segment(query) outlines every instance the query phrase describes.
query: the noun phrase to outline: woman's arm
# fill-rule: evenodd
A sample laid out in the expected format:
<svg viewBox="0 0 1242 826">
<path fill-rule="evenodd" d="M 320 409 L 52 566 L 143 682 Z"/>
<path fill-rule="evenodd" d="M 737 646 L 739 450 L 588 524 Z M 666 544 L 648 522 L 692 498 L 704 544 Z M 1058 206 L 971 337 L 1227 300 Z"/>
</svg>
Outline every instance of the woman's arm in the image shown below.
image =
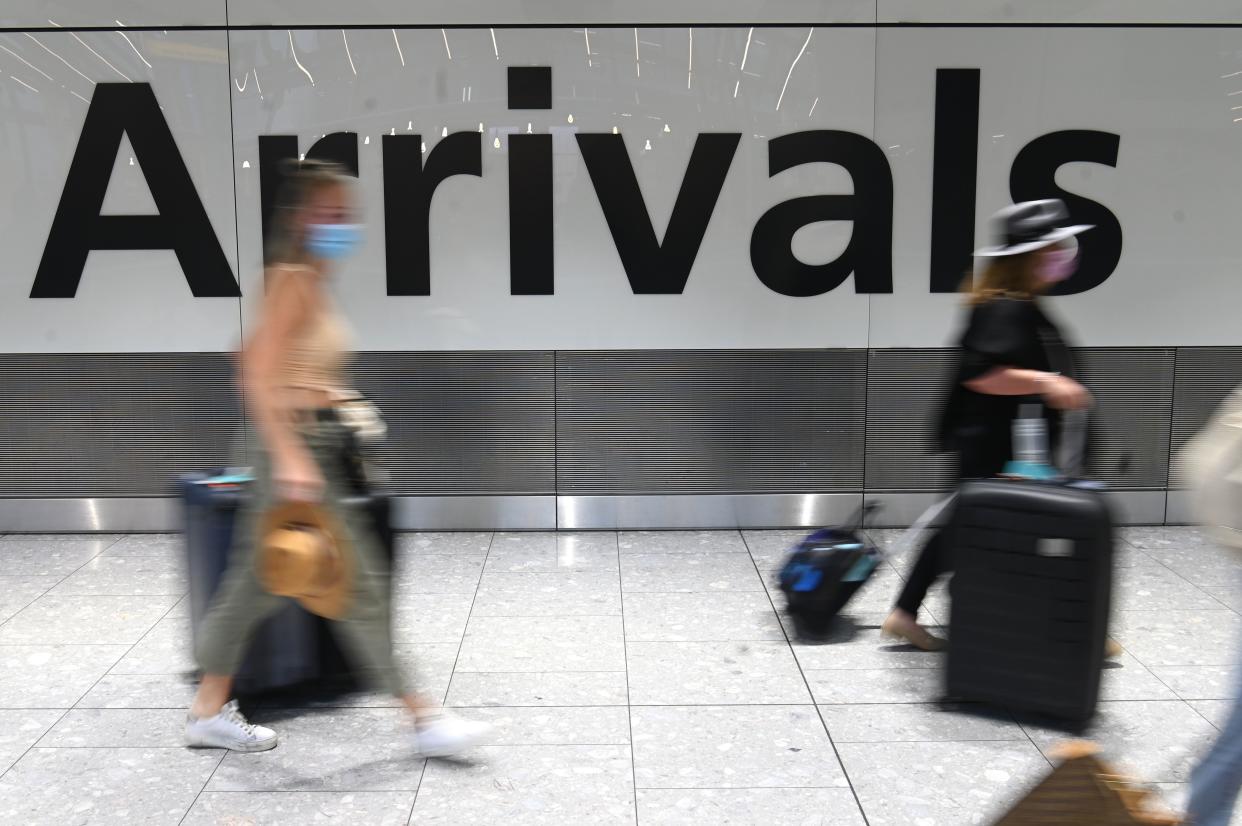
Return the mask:
<svg viewBox="0 0 1242 826">
<path fill-rule="evenodd" d="M 276 268 L 269 272 L 267 281 L 270 285 L 256 330 L 241 352 L 240 363 L 240 381 L 249 408 L 255 420 L 261 440 L 272 456 L 273 478 L 280 494 L 290 498 L 317 499 L 322 492 L 323 480 L 310 454 L 294 429 L 283 392 L 281 372 L 294 336 L 305 322 L 311 309 L 313 298 L 303 280 L 306 276 Z"/>
<path fill-rule="evenodd" d="M 1091 405 L 1091 396 L 1083 386 L 1073 379 L 1055 373 L 1005 366 L 994 368 L 976 378 L 962 382 L 966 388 L 980 394 L 1004 396 L 1018 396 L 1035 395 L 1042 396 L 1051 407 L 1058 409 L 1081 409 Z"/>
</svg>

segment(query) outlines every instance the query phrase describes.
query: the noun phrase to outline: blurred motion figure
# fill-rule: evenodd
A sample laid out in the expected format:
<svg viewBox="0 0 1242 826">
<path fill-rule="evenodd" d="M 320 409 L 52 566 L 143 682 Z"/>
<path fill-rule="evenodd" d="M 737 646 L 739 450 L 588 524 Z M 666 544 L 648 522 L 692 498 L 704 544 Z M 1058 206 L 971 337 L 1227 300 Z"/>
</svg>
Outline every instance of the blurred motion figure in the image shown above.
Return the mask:
<svg viewBox="0 0 1242 826">
<path fill-rule="evenodd" d="M 1242 553 L 1242 386 L 1233 391 L 1204 428 L 1183 448 L 1180 459 L 1184 476 L 1192 493 L 1192 506 L 1196 516 L 1214 539 L 1227 548 Z M 1230 823 L 1242 782 L 1242 692 L 1238 692 L 1218 738 L 1191 776 L 1187 823 L 1193 826 L 1226 826 Z"/>
<path fill-rule="evenodd" d="M 357 491 L 357 445 L 349 416 L 342 412 L 342 399 L 348 396 L 345 369 L 348 360 L 349 332 L 330 298 L 327 283 L 336 262 L 355 250 L 361 235 L 348 177 L 335 165 L 305 160 L 289 167 L 278 206 L 265 277 L 267 291 L 258 324 L 240 354 L 240 381 L 259 440 L 254 459 L 254 483 L 236 531 L 229 569 L 201 626 L 196 654 L 203 676 L 185 727 L 188 745 L 250 752 L 274 748 L 278 739 L 272 730 L 249 723 L 230 699 L 233 677 L 257 626 L 285 603 L 264 587 L 256 562 L 263 550 L 265 515 L 288 504 L 317 505 L 340 531 L 351 574 L 347 602 L 334 625 L 355 669 L 374 686 L 401 699 L 414 717 L 418 751 L 425 756 L 447 755 L 472 745 L 487 727 L 446 716 L 433 703 L 408 691 L 393 656 L 391 639 L 390 570 L 374 527 L 363 510 L 350 504 Z"/>
<path fill-rule="evenodd" d="M 999 476 L 1013 458 L 1012 427 L 1022 405 L 1034 399 L 1043 401 L 1053 455 L 1060 429 L 1060 411 L 1086 409 L 1092 402 L 1089 392 L 1075 379 L 1072 355 L 1059 329 L 1045 311 L 1039 297 L 1074 273 L 1079 255 L 1074 237 L 1092 227 L 1088 225 L 1067 225 L 1068 213 L 1062 201 L 1052 199 L 1020 203 L 1002 210 L 993 217 L 997 243 L 974 252 L 987 263 L 968 294 L 969 319 L 958 346 L 958 358 L 938 432 L 941 449 L 958 455 L 958 481 Z M 946 643 L 917 623 L 918 610 L 935 579 L 952 568 L 942 531 L 935 531 L 924 546 L 893 609 L 881 628 L 885 636 L 903 639 L 924 650 L 940 650 Z"/>
</svg>

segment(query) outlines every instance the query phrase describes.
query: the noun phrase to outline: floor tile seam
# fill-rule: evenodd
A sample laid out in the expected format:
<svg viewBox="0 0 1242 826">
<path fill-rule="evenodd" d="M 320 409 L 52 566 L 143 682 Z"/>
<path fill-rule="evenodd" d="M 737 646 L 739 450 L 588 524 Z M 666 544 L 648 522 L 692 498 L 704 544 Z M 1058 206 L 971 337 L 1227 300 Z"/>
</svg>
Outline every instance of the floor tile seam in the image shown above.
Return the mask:
<svg viewBox="0 0 1242 826">
<path fill-rule="evenodd" d="M 979 743 L 1015 743 L 1024 744 L 1029 741 L 1029 737 L 1023 733 L 1022 736 L 986 738 L 979 737 L 971 738 L 914 739 L 869 740 L 839 739 L 835 741 L 841 745 L 865 745 L 878 746 L 912 744 L 940 744 L 945 745 Z"/>
<path fill-rule="evenodd" d="M 407 641 L 403 641 L 398 639 L 393 640 L 394 647 L 410 647 L 424 645 L 430 646 L 433 645 L 450 645 L 460 643 L 465 631 L 461 637 L 455 638 L 433 639 L 423 639 Z"/>
<path fill-rule="evenodd" d="M 25 759 L 44 738 L 57 726 L 65 719 L 71 709 L 64 709 L 61 715 L 29 746 L 23 751 L 21 755 L 11 762 L 9 766 L 2 772 L 0 772 L 0 783 L 7 776 L 9 772 Z"/>
<path fill-rule="evenodd" d="M 236 789 L 223 789 L 203 792 L 206 794 L 236 795 L 245 794 L 293 794 L 326 795 L 393 794 L 415 794 L 409 790 L 341 790 L 319 789 L 285 789 L 254 790 Z"/>
<path fill-rule="evenodd" d="M 846 785 L 850 790 L 856 806 L 865 826 L 869 826 L 869 820 L 858 792 L 854 785 L 825 719 L 816 701 L 815 693 L 811 686 L 801 662 L 798 658 L 783 621 L 780 625 L 786 644 L 794 658 L 794 663 L 802 680 L 803 686 L 815 709 L 816 714 L 827 739 Z M 744 534 L 739 532 L 757 575 L 763 580 L 763 574 L 760 570 Z M 776 605 L 771 592 L 765 587 L 764 591 L 773 610 L 779 620 L 780 612 Z"/>
<path fill-rule="evenodd" d="M 143 632 L 135 642 L 129 645 L 129 647 L 84 693 L 80 695 L 74 703 L 74 707 L 101 683 L 104 678 L 112 674 L 112 670 L 122 661 L 154 631 L 164 620 L 168 618 L 181 602 L 180 598 L 172 604 L 164 613 Z"/>
<path fill-rule="evenodd" d="M 471 595 L 475 592 L 465 591 L 412 591 L 401 589 L 394 589 L 393 594 L 395 599 L 407 596 L 458 596 L 462 597 Z"/>
<path fill-rule="evenodd" d="M 1026 725 L 1020 721 L 1015 720 L 1015 722 L 1026 737 L 1026 739 L 1043 759 L 1050 768 L 1056 768 L 1051 758 L 1036 742 L 1031 732 Z"/>
<path fill-rule="evenodd" d="M 259 788 L 210 788 L 204 789 L 203 794 L 239 793 L 246 794 L 264 794 L 305 792 L 310 793 L 345 794 L 379 793 L 384 794 L 411 794 L 417 796 L 417 791 L 412 788 L 369 787 L 364 789 L 328 788 L 309 790 L 294 790 L 274 788 L 263 789 Z M 354 826 L 352 821 L 349 826 Z M 340 821 L 332 821 L 333 824 Z"/>
<path fill-rule="evenodd" d="M 58 592 L 54 594 L 49 591 L 41 596 L 77 597 L 160 597 L 173 596 L 182 598 L 190 592 L 188 590 L 181 592 L 153 592 L 135 593 L 131 592 L 121 593 L 99 593 L 95 592 L 89 593 Z"/>
<path fill-rule="evenodd" d="M 477 615 L 482 619 L 544 619 L 553 618 L 558 619 L 619 617 L 623 615 L 619 612 L 614 613 L 574 614 L 494 614 L 485 613 Z"/>
<path fill-rule="evenodd" d="M 1145 553 L 1143 554 L 1156 565 L 1170 573 L 1179 580 L 1201 594 L 1210 598 L 1219 603 L 1212 595 L 1202 590 L 1203 587 L 1193 582 L 1183 574 L 1161 560 L 1150 556 Z M 1140 566 L 1128 566 L 1130 567 L 1119 569 L 1115 569 L 1115 576 L 1117 571 L 1125 571 L 1132 570 Z M 1223 607 L 1229 610 L 1234 610 L 1227 606 L 1221 603 Z M 1215 609 L 1203 609 L 1206 610 L 1217 610 Z M 1182 609 L 1185 610 L 1195 610 L 1193 609 Z"/>
<path fill-rule="evenodd" d="M 208 752 L 221 751 L 223 756 L 228 753 L 228 749 L 189 749 L 184 743 L 172 745 L 33 745 L 30 750 L 48 751 L 99 750 L 130 751 L 149 751 L 153 750 L 174 752 L 191 751 Z"/>
<path fill-rule="evenodd" d="M 687 702 L 683 701 L 657 702 L 650 701 L 633 703 L 631 708 L 760 708 L 788 708 L 792 707 L 807 708 L 815 707 L 816 703 L 812 701 L 803 702 L 790 699 L 786 699 L 770 702 L 740 701 L 731 702 L 725 700 L 705 702 Z"/>
<path fill-rule="evenodd" d="M 1189 706 L 1193 712 L 1215 729 L 1219 733 L 1223 733 L 1224 729 L 1223 725 L 1219 725 L 1214 721 L 1210 719 L 1201 711 L 1192 704 L 1194 701 L 1189 701 L 1183 700 L 1182 702 Z"/>
<path fill-rule="evenodd" d="M 848 785 L 778 785 L 758 786 L 754 785 L 718 786 L 706 785 L 702 786 L 641 786 L 635 787 L 635 791 L 722 791 L 783 790 L 831 790 L 848 791 L 852 788 Z"/>
<path fill-rule="evenodd" d="M 750 707 L 767 709 L 782 708 L 807 709 L 817 704 L 813 702 L 798 702 L 786 701 L 773 703 L 757 702 L 697 702 L 649 703 L 631 703 L 632 708 L 706 708 L 715 707 L 740 708 Z"/>
<path fill-rule="evenodd" d="M 1133 609 L 1129 608 L 1119 608 L 1115 609 L 1117 612 L 1127 614 L 1165 614 L 1172 611 L 1214 613 L 1220 614 L 1225 613 L 1237 613 L 1236 611 L 1222 604 L 1220 608 L 1137 608 Z"/>
<path fill-rule="evenodd" d="M 1145 700 L 1141 699 L 1100 699 L 1098 704 L 1102 706 L 1107 705 L 1133 704 L 1142 703 L 1176 703 L 1185 704 L 1199 700 L 1188 700 L 1178 696 L 1171 699 L 1149 699 Z"/>
<path fill-rule="evenodd" d="M 689 557 L 739 556 L 749 555 L 749 550 L 718 550 L 696 551 L 670 551 L 648 550 L 620 550 L 618 555 L 622 557 L 631 556 Z"/>
<path fill-rule="evenodd" d="M 824 672 L 843 672 L 866 671 L 892 671 L 896 672 L 909 671 L 937 671 L 942 669 L 941 665 L 931 666 L 922 666 L 924 665 L 910 666 L 870 667 L 864 666 L 819 668 L 808 665 L 803 668 L 807 671 Z"/>
<path fill-rule="evenodd" d="M 563 670 L 517 670 L 513 671 L 490 669 L 463 669 L 455 668 L 453 673 L 472 674 L 502 674 L 506 675 L 523 674 L 571 674 L 594 673 L 606 673 L 613 674 L 626 673 L 621 669 L 607 669 L 585 670 L 581 669 Z"/>
<path fill-rule="evenodd" d="M 560 705 L 489 705 L 471 704 L 469 705 L 454 705 L 450 707 L 456 710 L 494 710 L 517 709 L 545 709 L 554 710 L 577 709 L 618 709 L 625 708 L 625 704 L 594 704 L 584 705 L 580 704 Z M 282 704 L 279 708 L 283 711 L 301 710 L 305 711 L 370 710 L 399 709 L 403 706 L 332 705 L 308 705 Z M 119 709 L 94 709 L 83 707 L 75 710 L 131 710 L 127 708 Z M 146 710 L 167 710 L 167 707 L 154 707 Z M 20 710 L 36 710 L 34 709 L 16 709 Z"/>
<path fill-rule="evenodd" d="M 748 638 L 712 639 L 637 639 L 631 638 L 627 640 L 632 643 L 653 644 L 686 644 L 695 645 L 699 644 L 758 643 L 784 643 L 784 640 L 776 637 L 752 637 Z"/>
<path fill-rule="evenodd" d="M 130 706 L 83 706 L 80 699 L 79 704 L 72 706 L 67 710 L 71 712 L 76 711 L 174 711 L 178 710 L 185 711 L 184 705 L 152 705 Z M 9 709 L 0 709 L 1 710 L 11 710 Z"/>
<path fill-rule="evenodd" d="M 471 671 L 462 673 L 499 673 L 508 675 L 519 674 L 547 674 L 551 673 L 564 674 L 603 673 L 609 673 L 616 674 L 625 673 L 625 669 L 581 669 L 558 671 L 548 671 L 546 668 L 541 670 L 513 671 L 490 672 L 484 671 Z"/>
<path fill-rule="evenodd" d="M 622 597 L 621 602 L 621 639 L 623 647 L 623 662 L 625 666 L 626 710 L 626 717 L 629 739 L 628 749 L 631 763 L 631 790 L 635 823 L 640 823 L 641 817 L 638 808 L 636 755 L 634 746 L 632 689 L 631 689 L 628 635 L 624 607 L 624 577 L 621 559 L 620 532 L 615 532 L 615 537 L 617 560 L 617 584 Z"/>
<path fill-rule="evenodd" d="M 454 660 L 453 664 L 449 672 L 449 680 L 443 694 L 439 699 L 440 708 L 446 708 L 454 677 L 457 672 L 457 668 L 473 616 L 474 607 L 477 601 L 479 588 L 481 587 L 482 577 L 496 537 L 496 531 L 491 531 L 488 536 L 488 545 L 487 550 L 483 557 L 483 563 L 479 569 L 479 576 L 467 615 L 466 621 Z M 427 760 L 423 760 L 423 764 L 414 790 L 415 798 L 411 806 L 410 814 L 407 820 L 407 824 L 412 821 L 414 809 L 417 804 L 418 795 L 421 789 L 421 784 L 426 775 Z"/>
<path fill-rule="evenodd" d="M 563 744 L 553 743 L 508 743 L 500 744 L 486 743 L 475 747 L 479 749 L 531 749 L 553 750 L 597 748 L 620 749 L 629 750 L 629 743 L 592 743 L 588 744 L 570 743 Z"/>
<path fill-rule="evenodd" d="M 766 593 L 767 589 L 749 590 L 723 589 L 699 590 L 657 590 L 627 591 L 623 590 L 623 594 L 646 596 L 648 595 L 657 596 L 716 595 L 755 594 Z"/>
<path fill-rule="evenodd" d="M 418 782 L 413 794 L 406 822 L 407 826 L 413 823 L 414 813 L 421 791 L 421 785 L 426 775 L 427 767 L 429 759 L 422 759 L 422 764 L 420 768 Z"/>
<path fill-rule="evenodd" d="M 762 594 L 767 593 L 767 589 L 761 587 L 754 589 L 727 589 L 705 590 L 655 591 L 626 589 L 623 584 L 622 589 L 622 594 L 634 594 L 638 595 L 653 594 L 679 595 L 700 594 L 738 594 L 747 593 Z"/>
<path fill-rule="evenodd" d="M 1231 610 L 1240 615 L 1242 615 L 1242 611 L 1241 611 L 1226 603 L 1214 594 L 1208 593 L 1204 591 L 1205 594 L 1217 603 L 1229 610 Z M 1196 586 L 1202 592 L 1205 587 L 1219 588 L 1228 586 Z"/>
<path fill-rule="evenodd" d="M 51 598 L 57 600 L 99 600 L 125 598 L 177 598 L 165 611 L 171 611 L 189 592 L 178 594 L 67 594 L 63 593 L 57 594 L 46 593 L 38 597 L 35 601 Z M 0 623 L 1 628 L 5 623 Z M 163 614 L 160 619 L 164 618 Z"/>
<path fill-rule="evenodd" d="M 83 562 L 71 571 L 63 576 L 49 588 L 21 609 L 9 617 L 0 622 L 0 632 L 11 621 L 32 606 L 36 602 L 49 594 L 52 589 L 57 587 L 62 584 L 100 556 L 105 551 L 109 548 L 113 547 L 121 539 L 118 539 Z"/>
<path fill-rule="evenodd" d="M 860 706 L 919 706 L 936 705 L 936 700 L 910 700 L 908 701 L 880 702 L 871 701 L 854 703 L 850 702 L 832 702 L 820 701 L 813 704 L 821 707 L 825 706 L 846 708 Z"/>
<path fill-rule="evenodd" d="M 1176 698 L 1189 703 L 1198 702 L 1230 702 L 1238 700 L 1239 696 L 1223 697 L 1189 697 L 1178 691 L 1170 687 L 1170 691 L 1176 696 Z M 1158 681 L 1161 678 L 1157 677 Z"/>
<path fill-rule="evenodd" d="M 23 706 L 16 707 L 0 706 L 0 712 L 5 712 L 10 711 L 14 712 L 29 711 L 55 711 L 68 712 L 80 708 L 77 706 Z"/>
<path fill-rule="evenodd" d="M 1138 655 L 1126 648 L 1128 653 L 1136 659 L 1150 672 L 1154 673 L 1154 669 L 1161 668 L 1185 668 L 1194 667 L 1217 668 L 1232 668 L 1238 666 L 1237 660 L 1214 662 L 1168 662 L 1149 664 L 1140 659 Z"/>
<path fill-rule="evenodd" d="M 510 570 L 483 570 L 483 577 L 525 577 L 529 578 L 540 577 L 584 577 L 597 576 L 601 579 L 617 572 L 613 569 L 601 569 L 595 568 L 575 569 L 558 568 L 550 570 L 522 570 L 518 571 Z"/>
</svg>

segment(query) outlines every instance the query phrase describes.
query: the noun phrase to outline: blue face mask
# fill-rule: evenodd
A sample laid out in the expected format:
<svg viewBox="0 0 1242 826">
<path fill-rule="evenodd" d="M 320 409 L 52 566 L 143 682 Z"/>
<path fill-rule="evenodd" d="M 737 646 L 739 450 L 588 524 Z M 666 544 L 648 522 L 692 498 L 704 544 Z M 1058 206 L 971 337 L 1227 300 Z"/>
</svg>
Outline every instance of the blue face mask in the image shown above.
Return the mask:
<svg viewBox="0 0 1242 826">
<path fill-rule="evenodd" d="M 352 253 L 361 240 L 361 224 L 308 224 L 306 248 L 313 255 L 318 258 L 332 260 L 341 259 Z"/>
</svg>

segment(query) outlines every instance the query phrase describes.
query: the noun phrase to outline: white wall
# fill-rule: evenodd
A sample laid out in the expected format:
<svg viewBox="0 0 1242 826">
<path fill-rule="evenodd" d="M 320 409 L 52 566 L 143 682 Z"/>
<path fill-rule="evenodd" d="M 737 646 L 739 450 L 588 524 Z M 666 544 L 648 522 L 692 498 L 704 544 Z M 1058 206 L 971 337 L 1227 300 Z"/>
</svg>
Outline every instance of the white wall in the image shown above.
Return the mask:
<svg viewBox="0 0 1242 826">
<path fill-rule="evenodd" d="M 794 26 L 801 22 L 875 22 L 875 2 L 787 3 L 763 11 L 781 27 L 710 24 L 746 21 L 749 3 L 715 5 L 709 21 L 689 3 L 572 4 L 595 28 L 503 28 L 504 23 L 566 20 L 565 3 L 525 4 L 472 4 L 419 5 L 372 1 L 351 3 L 229 2 L 228 20 L 233 26 L 445 23 L 447 28 L 415 28 L 393 29 L 134 30 L 0 32 L 0 248 L 0 352 L 214 351 L 232 349 L 258 289 L 260 260 L 258 135 L 299 134 L 304 149 L 317 135 L 345 129 L 359 132 L 362 199 L 369 222 L 366 246 L 339 277 L 338 291 L 366 349 L 424 350 L 614 348 L 935 346 L 946 342 L 959 302 L 928 291 L 936 68 L 981 69 L 977 242 L 987 242 L 986 215 L 1008 202 L 1008 169 L 1021 146 L 1044 133 L 1068 128 L 1120 134 L 1118 165 L 1069 164 L 1056 177 L 1060 186 L 1105 205 L 1118 217 L 1125 237 L 1121 261 L 1111 278 L 1095 290 L 1056 301 L 1084 344 L 1104 346 L 1237 344 L 1242 262 L 1233 227 L 1242 211 L 1242 65 L 1242 28 L 1014 28 Z M 245 298 L 193 298 L 170 251 L 92 251 L 76 298 L 28 298 L 95 82 L 151 82 L 229 264 L 239 274 Z M 795 299 L 772 292 L 754 275 L 749 250 L 752 227 L 766 209 L 792 197 L 853 191 L 842 168 L 819 163 L 767 177 L 768 139 L 811 129 L 850 130 L 875 141 L 887 156 L 894 180 L 893 294 L 857 295 L 851 281 L 824 295 Z M 615 125 L 623 135 L 657 232 L 667 223 L 696 135 L 713 130 L 743 134 L 684 295 L 633 295 L 572 132 L 609 132 Z M 432 296 L 385 296 L 381 134 L 413 127 L 433 150 L 443 132 L 476 130 L 484 126 L 483 177 L 452 177 L 438 191 L 432 213 Z M 506 134 L 528 126 L 555 135 L 556 295 L 510 296 Z M 222 4 L 112 3 L 104 21 L 89 3 L 16 3 L 0 14 L 2 26 L 95 25 L 221 25 Z M 1229 4 L 1060 2 L 1055 19 L 1074 22 L 1219 22 L 1232 13 Z M 1030 3 L 882 3 L 880 20 L 1029 21 Z M 554 99 L 549 111 L 509 112 L 506 106 L 506 66 L 551 65 Z M 121 145 L 104 212 L 150 212 L 150 197 L 128 144 Z M 795 239 L 803 260 L 830 261 L 849 243 L 851 222 L 810 226 Z M 701 21 L 694 30 L 655 25 Z M 652 23 L 637 29 L 602 24 Z"/>
</svg>

